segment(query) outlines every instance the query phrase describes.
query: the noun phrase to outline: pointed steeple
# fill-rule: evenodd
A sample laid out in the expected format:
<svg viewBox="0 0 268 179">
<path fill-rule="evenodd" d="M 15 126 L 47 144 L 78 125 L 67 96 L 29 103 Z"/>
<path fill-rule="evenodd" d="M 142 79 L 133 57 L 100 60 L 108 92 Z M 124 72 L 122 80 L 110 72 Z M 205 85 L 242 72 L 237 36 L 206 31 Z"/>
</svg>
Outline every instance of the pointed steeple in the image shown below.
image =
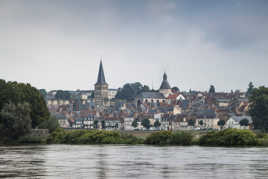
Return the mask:
<svg viewBox="0 0 268 179">
<path fill-rule="evenodd" d="M 102 63 L 102 59 L 100 62 L 98 76 L 96 85 L 97 84 L 107 84 L 105 80 L 104 72 Z"/>
</svg>

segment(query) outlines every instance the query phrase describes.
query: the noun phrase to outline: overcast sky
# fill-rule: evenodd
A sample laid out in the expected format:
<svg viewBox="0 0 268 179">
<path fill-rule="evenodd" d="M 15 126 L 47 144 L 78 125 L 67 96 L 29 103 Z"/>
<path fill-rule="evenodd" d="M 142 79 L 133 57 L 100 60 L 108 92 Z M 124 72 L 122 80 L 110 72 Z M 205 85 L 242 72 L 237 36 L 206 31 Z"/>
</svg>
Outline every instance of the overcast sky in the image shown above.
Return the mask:
<svg viewBox="0 0 268 179">
<path fill-rule="evenodd" d="M 182 90 L 194 89 L 199 90 L 208 90 L 209 85 L 214 84 L 217 91 L 229 91 L 233 89 L 246 89 L 250 80 L 257 86 L 264 85 L 268 87 L 268 0 L 226 0 L 222 1 L 208 0 L 128 0 L 94 0 L 89 1 L 83 0 L 46 0 L 42 1 L 32 0 L 0 0 L 0 78 L 11 81 L 27 82 L 38 88 L 75 90 L 76 89 L 93 89 L 97 78 L 97 73 L 100 59 L 102 56 L 106 80 L 111 88 L 117 88 L 128 82 L 134 82 L 138 81 L 158 89 L 161 82 L 163 73 L 166 72 L 171 86 L 177 86 Z"/>
</svg>

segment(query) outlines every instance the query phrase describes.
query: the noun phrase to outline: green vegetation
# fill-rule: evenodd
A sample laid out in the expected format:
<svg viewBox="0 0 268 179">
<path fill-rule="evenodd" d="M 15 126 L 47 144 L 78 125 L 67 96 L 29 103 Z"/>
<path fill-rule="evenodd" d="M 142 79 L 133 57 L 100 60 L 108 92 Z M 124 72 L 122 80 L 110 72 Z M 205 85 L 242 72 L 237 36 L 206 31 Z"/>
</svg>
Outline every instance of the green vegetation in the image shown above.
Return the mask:
<svg viewBox="0 0 268 179">
<path fill-rule="evenodd" d="M 160 121 L 158 119 L 154 122 L 154 126 L 155 128 L 159 128 L 161 125 Z"/>
<path fill-rule="evenodd" d="M 117 93 L 116 98 L 119 99 L 130 101 L 135 99 L 136 96 L 142 92 L 149 91 L 150 91 L 149 87 L 145 85 L 143 85 L 139 82 L 135 82 L 137 83 L 128 83 L 123 86 L 123 88 L 120 88 L 118 92 Z"/>
<path fill-rule="evenodd" d="M 48 120 L 50 115 L 48 110 L 44 99 L 40 91 L 28 84 L 19 83 L 15 82 L 7 82 L 0 79 L 0 138 L 2 143 L 5 142 L 18 140 L 18 138 L 28 134 L 32 128 L 36 128 L 40 126 L 40 125 Z"/>
<path fill-rule="evenodd" d="M 250 97 L 253 92 L 254 88 L 254 86 L 252 82 L 250 82 L 248 86 L 248 88 L 246 94 L 247 97 Z"/>
<path fill-rule="evenodd" d="M 3 108 L 0 113 L 0 135 L 2 139 L 1 140 L 5 142 L 5 141 L 14 140 L 18 139 L 19 136 L 22 136 L 27 134 L 30 133 L 31 129 L 31 125 L 30 108 L 28 103 L 19 104 L 21 103 L 19 103 L 16 105 L 10 102 L 10 103 L 5 104 Z"/>
<path fill-rule="evenodd" d="M 48 143 L 52 143 L 71 144 L 143 144 L 143 140 L 139 138 L 135 137 L 131 135 L 125 134 L 115 131 L 94 130 L 81 130 L 69 131 L 65 131 L 62 129 L 58 129 L 52 133 L 51 134 L 48 139 Z"/>
<path fill-rule="evenodd" d="M 193 136 L 192 134 L 188 132 L 180 131 L 172 133 L 171 131 L 160 131 L 152 134 L 148 137 L 146 139 L 144 142 L 145 144 L 156 145 L 191 145 L 193 140 Z"/>
<path fill-rule="evenodd" d="M 135 129 L 138 125 L 138 119 L 134 119 L 133 123 L 132 121 L 132 125 Z"/>
<path fill-rule="evenodd" d="M 43 121 L 48 120 L 49 116 L 49 112 L 48 110 L 44 99 L 40 92 L 29 84 L 26 84 L 14 82 L 5 82 L 4 80 L 0 80 L 0 110 L 2 110 L 5 104 L 10 103 L 12 103 L 16 105 L 19 103 L 25 103 L 25 102 L 29 104 L 31 112 L 30 113 L 31 118 L 32 122 L 32 127 L 35 128 L 43 122 Z"/>
<path fill-rule="evenodd" d="M 253 121 L 254 129 L 257 129 L 268 132 L 268 88 L 264 87 L 261 87 L 253 89 L 250 96 L 250 111 L 249 109 L 250 117 L 251 115 Z"/>
<path fill-rule="evenodd" d="M 143 119 L 141 122 L 142 126 L 146 128 L 147 129 L 151 128 L 150 127 L 150 120 L 148 119 Z"/>
<path fill-rule="evenodd" d="M 55 94 L 56 99 L 63 100 L 70 100 L 71 96 L 71 95 L 68 91 L 58 90 L 57 89 L 56 96 Z"/>
<path fill-rule="evenodd" d="M 219 125 L 221 129 L 222 129 L 226 122 L 224 121 L 226 120 L 221 120 L 223 119 L 219 120 L 217 124 L 218 124 L 218 127 Z"/>
<path fill-rule="evenodd" d="M 200 145 L 211 146 L 256 146 L 257 144 L 257 138 L 255 133 L 249 130 L 229 129 L 225 129 L 227 130 L 219 131 L 215 131 L 209 132 L 206 134 L 200 137 L 199 143 Z"/>
</svg>

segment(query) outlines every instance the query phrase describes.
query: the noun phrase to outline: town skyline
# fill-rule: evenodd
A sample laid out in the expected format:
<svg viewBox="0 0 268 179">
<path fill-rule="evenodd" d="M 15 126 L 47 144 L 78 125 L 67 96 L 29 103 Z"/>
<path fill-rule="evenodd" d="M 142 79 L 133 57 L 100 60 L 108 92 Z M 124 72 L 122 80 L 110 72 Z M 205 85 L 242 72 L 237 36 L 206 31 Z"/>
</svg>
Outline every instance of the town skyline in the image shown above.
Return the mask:
<svg viewBox="0 0 268 179">
<path fill-rule="evenodd" d="M 137 1 L 133 2 L 115 1 L 91 1 L 87 2 L 79 1 L 75 3 L 71 1 L 57 2 L 52 3 L 32 1 L 8 1 L 2 0 L 0 4 L 0 36 L 2 40 L 0 44 L 0 69 L 1 73 L 0 78 L 11 81 L 27 82 L 40 89 L 54 90 L 58 89 L 69 90 L 81 89 L 85 90 L 94 88 L 99 60 L 103 58 L 107 79 L 112 89 L 122 87 L 125 83 L 140 82 L 158 90 L 164 71 L 168 74 L 171 86 L 177 86 L 184 91 L 191 89 L 204 91 L 208 89 L 210 85 L 214 85 L 217 91 L 246 90 L 248 84 L 251 80 L 255 86 L 268 86 L 266 65 L 268 67 L 267 54 L 268 48 L 267 2 L 260 0 L 256 2 L 231 0 L 218 3 L 208 0 L 200 2 L 184 1 Z"/>
</svg>

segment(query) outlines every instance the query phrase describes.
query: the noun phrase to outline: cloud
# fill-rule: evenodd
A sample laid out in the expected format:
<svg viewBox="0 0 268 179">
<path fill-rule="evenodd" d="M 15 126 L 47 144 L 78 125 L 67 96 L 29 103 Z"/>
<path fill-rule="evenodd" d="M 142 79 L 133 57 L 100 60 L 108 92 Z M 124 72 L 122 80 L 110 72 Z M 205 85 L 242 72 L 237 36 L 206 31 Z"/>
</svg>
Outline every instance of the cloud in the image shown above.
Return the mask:
<svg viewBox="0 0 268 179">
<path fill-rule="evenodd" d="M 218 90 L 245 89 L 249 81 L 253 81 L 257 85 L 268 85 L 266 67 L 267 65 L 268 38 L 266 34 L 268 30 L 267 15 L 265 1 L 237 1 L 233 0 L 217 2 L 213 1 L 192 1 L 158 0 L 136 1 L 102 0 L 98 1 L 56 1 L 52 2 L 42 1 L 0 1 L 0 64 L 1 78 L 31 83 L 38 88 L 57 89 L 92 89 L 97 77 L 98 66 L 100 57 L 103 56 L 106 79 L 111 87 L 116 88 L 127 82 L 140 81 L 158 88 L 162 79 L 163 71 L 167 72 L 171 84 L 184 90 L 193 89 L 207 90 L 210 84 L 214 84 Z"/>
</svg>

